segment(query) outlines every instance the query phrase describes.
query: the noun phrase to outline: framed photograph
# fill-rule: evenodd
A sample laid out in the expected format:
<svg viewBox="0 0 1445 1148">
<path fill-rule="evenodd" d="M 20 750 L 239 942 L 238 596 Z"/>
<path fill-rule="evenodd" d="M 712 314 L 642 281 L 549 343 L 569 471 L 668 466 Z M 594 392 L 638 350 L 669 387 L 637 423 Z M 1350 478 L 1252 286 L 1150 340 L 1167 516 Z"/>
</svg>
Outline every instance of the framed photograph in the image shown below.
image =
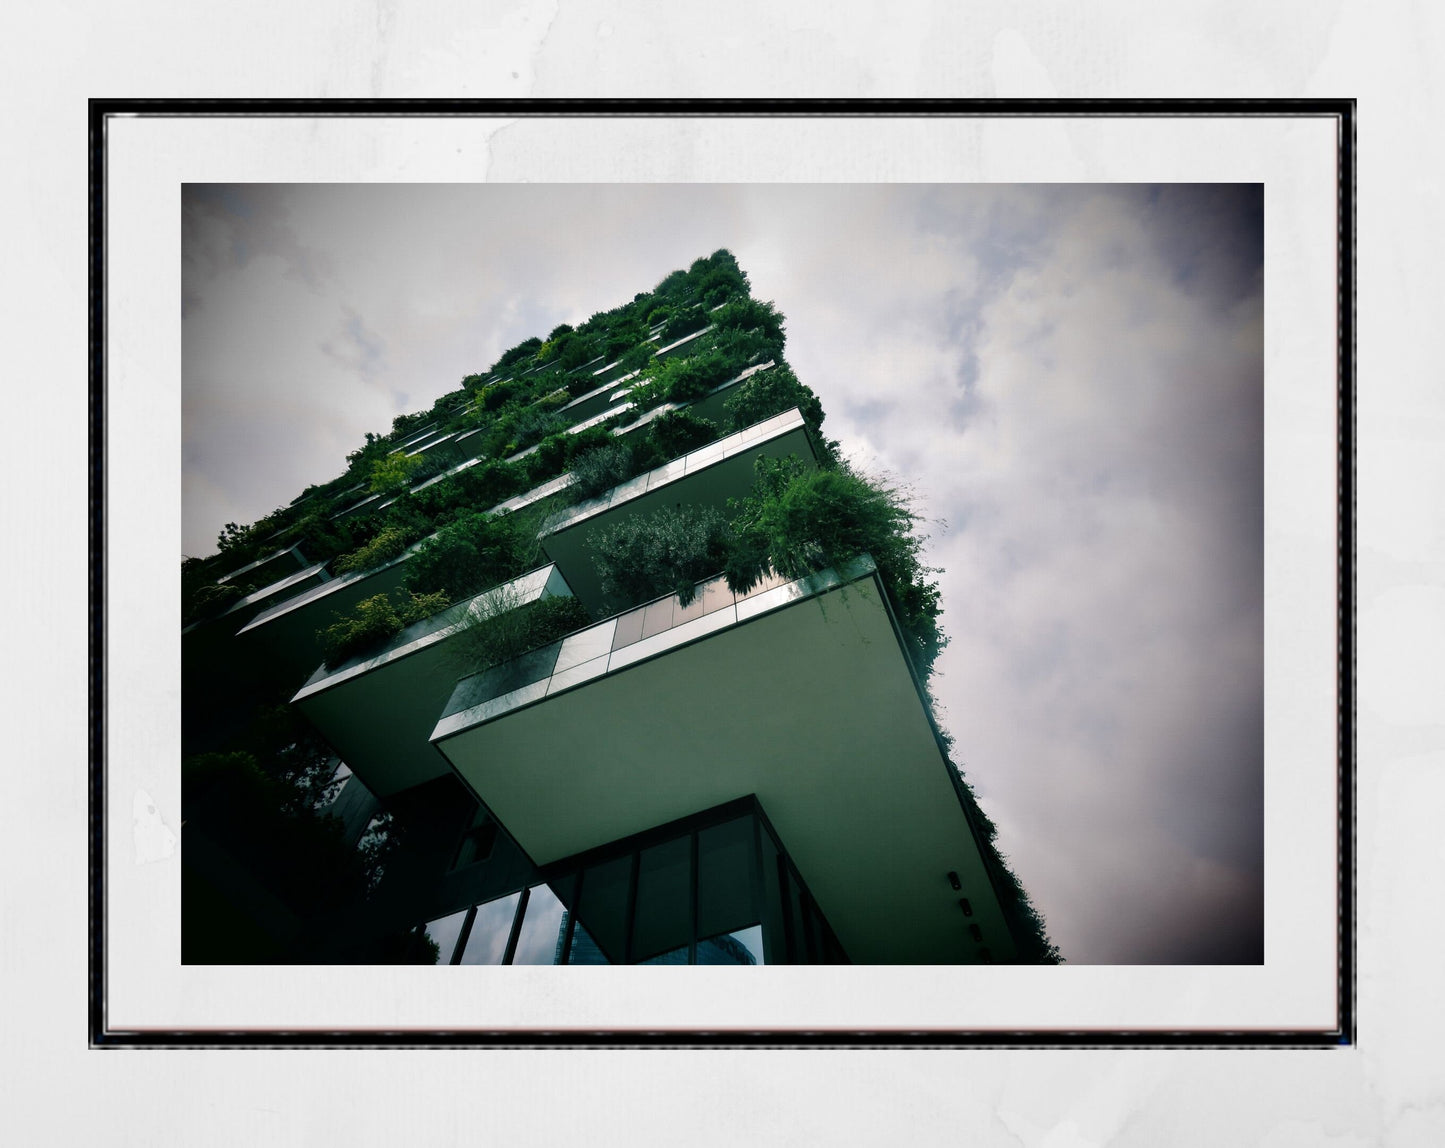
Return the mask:
<svg viewBox="0 0 1445 1148">
<path fill-rule="evenodd" d="M 1146 1045 L 1319 1047 L 1353 1042 L 1353 103 L 1255 102 L 92 102 L 92 1041 L 94 1045 Z"/>
</svg>

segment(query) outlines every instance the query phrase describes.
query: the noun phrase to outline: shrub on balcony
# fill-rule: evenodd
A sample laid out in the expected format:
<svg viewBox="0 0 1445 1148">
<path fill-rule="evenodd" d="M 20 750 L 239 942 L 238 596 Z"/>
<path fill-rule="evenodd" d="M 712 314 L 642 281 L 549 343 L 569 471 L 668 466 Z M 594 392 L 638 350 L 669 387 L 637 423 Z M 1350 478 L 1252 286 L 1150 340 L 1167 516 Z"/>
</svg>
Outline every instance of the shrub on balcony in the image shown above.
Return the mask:
<svg viewBox="0 0 1445 1148">
<path fill-rule="evenodd" d="M 778 364 L 743 381 L 724 402 L 729 430 L 735 432 L 795 407 L 799 409 L 809 429 L 817 433 L 824 417 L 823 408 L 815 393 L 798 379 L 786 364 Z"/>
<path fill-rule="evenodd" d="M 350 615 L 334 614 L 336 622 L 316 634 L 322 645 L 326 665 L 333 668 L 352 658 L 380 647 L 407 626 L 424 619 L 449 605 L 446 594 L 439 592 L 420 596 L 407 591 L 405 599 L 396 605 L 386 593 L 360 601 Z"/>
<path fill-rule="evenodd" d="M 554 641 L 590 624 L 592 619 L 580 601 L 570 596 L 548 598 L 521 604 L 515 594 L 497 592 L 487 596 L 488 600 L 449 644 L 449 656 L 461 674 L 476 673 L 511 660 Z"/>
<path fill-rule="evenodd" d="M 487 435 L 486 444 L 489 450 L 504 455 L 515 453 L 533 445 L 550 435 L 565 430 L 568 422 L 554 411 L 534 406 L 528 406 L 505 413 Z"/>
<path fill-rule="evenodd" d="M 915 530 L 919 521 L 903 492 L 865 478 L 844 465 L 814 470 L 792 457 L 779 460 L 758 458 L 754 490 L 747 498 L 730 504 L 732 541 L 726 572 L 730 588 L 742 594 L 757 584 L 769 569 L 789 579 L 838 565 L 863 552 L 872 557 L 890 597 L 919 675 L 926 679 L 936 657 L 947 641 L 937 624 L 941 609 L 937 582 L 927 577 L 937 571 L 922 564 L 920 555 L 924 538 Z"/>
<path fill-rule="evenodd" d="M 667 301 L 671 301 L 685 296 L 689 287 L 688 275 L 686 271 L 679 269 L 670 273 L 657 285 L 652 294 Z"/>
<path fill-rule="evenodd" d="M 685 409 L 665 411 L 649 424 L 647 431 L 648 441 L 659 460 L 654 466 L 675 459 L 717 439 L 720 434 L 719 428 L 711 421 L 700 417 Z"/>
<path fill-rule="evenodd" d="M 372 493 L 384 493 L 406 488 L 422 465 L 422 458 L 407 455 L 404 451 L 397 450 L 391 452 L 385 456 L 372 462 L 369 473 L 369 488 Z"/>
<path fill-rule="evenodd" d="M 676 593 L 683 606 L 692 602 L 696 583 L 726 567 L 732 541 L 725 517 L 714 508 L 689 506 L 678 508 L 664 507 L 649 515 L 636 517 L 601 531 L 590 544 L 604 594 L 632 605 L 668 592 Z"/>
<path fill-rule="evenodd" d="M 478 509 L 488 509 L 526 490 L 529 479 L 525 468 L 493 459 L 487 459 L 454 475 L 449 481 L 456 483 L 462 503 Z"/>
<path fill-rule="evenodd" d="M 183 616 L 183 621 L 186 625 L 194 621 L 218 616 L 246 594 L 241 586 L 229 583 L 202 586 L 195 591 Z"/>
<path fill-rule="evenodd" d="M 635 319 L 631 319 L 614 326 L 609 330 L 604 345 L 603 356 L 608 363 L 617 360 L 631 349 L 648 338 L 649 330 L 645 324 Z"/>
<path fill-rule="evenodd" d="M 416 498 L 405 494 L 383 515 L 373 515 L 356 526 L 356 535 L 363 536 L 380 522 L 365 544 L 336 560 L 333 566 L 334 573 L 343 574 L 372 569 L 399 556 L 414 542 L 431 532 L 431 521 L 422 511 Z"/>
<path fill-rule="evenodd" d="M 711 320 L 720 331 L 737 330 L 758 331 L 766 338 L 781 347 L 785 339 L 783 317 L 770 302 L 754 300 L 746 297 L 738 297 L 711 315 Z"/>
<path fill-rule="evenodd" d="M 632 451 L 622 443 L 610 442 L 595 447 L 577 456 L 573 462 L 571 470 L 574 480 L 572 489 L 583 499 L 594 497 L 630 478 L 634 475 Z"/>
<path fill-rule="evenodd" d="M 653 361 L 657 348 L 657 344 L 644 339 L 638 342 L 622 354 L 618 361 L 620 366 L 627 372 L 640 371 L 644 369 Z"/>
<path fill-rule="evenodd" d="M 409 560 L 403 582 L 408 589 L 417 594 L 443 593 L 453 601 L 461 600 L 524 572 L 528 556 L 535 547 L 534 540 L 523 536 L 514 520 L 508 515 L 493 517 L 475 510 L 462 510 L 457 518 L 423 543 Z"/>
<path fill-rule="evenodd" d="M 702 308 L 694 305 L 676 310 L 668 320 L 659 336 L 660 344 L 666 345 L 707 326 L 709 322 L 709 316 Z"/>
<path fill-rule="evenodd" d="M 492 373 L 498 372 L 526 358 L 534 356 L 541 347 L 543 342 L 540 338 L 534 337 L 526 340 L 510 349 L 499 358 L 492 368 Z"/>
</svg>

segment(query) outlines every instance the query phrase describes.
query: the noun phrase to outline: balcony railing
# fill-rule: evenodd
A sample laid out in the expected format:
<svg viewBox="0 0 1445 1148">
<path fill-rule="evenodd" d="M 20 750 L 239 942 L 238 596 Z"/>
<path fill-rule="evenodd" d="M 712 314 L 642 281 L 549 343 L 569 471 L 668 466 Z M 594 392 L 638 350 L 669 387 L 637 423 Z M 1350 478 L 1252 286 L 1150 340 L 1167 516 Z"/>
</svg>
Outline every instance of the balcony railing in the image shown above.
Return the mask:
<svg viewBox="0 0 1445 1148">
<path fill-rule="evenodd" d="M 716 633 L 871 574 L 875 568 L 871 557 L 861 555 L 840 567 L 791 580 L 772 575 L 744 594 L 734 594 L 721 576 L 698 583 L 691 603 L 684 607 L 673 593 L 621 613 L 507 663 L 460 680 L 431 736 L 433 742 L 495 719 L 507 713 Z"/>
</svg>

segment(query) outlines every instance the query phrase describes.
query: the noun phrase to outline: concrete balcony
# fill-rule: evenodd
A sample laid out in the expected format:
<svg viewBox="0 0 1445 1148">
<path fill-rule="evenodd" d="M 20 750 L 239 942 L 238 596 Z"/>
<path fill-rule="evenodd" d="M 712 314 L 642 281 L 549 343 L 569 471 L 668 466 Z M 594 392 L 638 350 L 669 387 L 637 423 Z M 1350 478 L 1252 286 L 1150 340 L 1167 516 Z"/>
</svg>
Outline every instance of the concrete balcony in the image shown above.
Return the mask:
<svg viewBox="0 0 1445 1148">
<path fill-rule="evenodd" d="M 255 560 L 217 579 L 217 584 L 226 584 L 233 581 L 246 581 L 261 584 L 275 581 L 310 565 L 296 545 Z"/>
<path fill-rule="evenodd" d="M 718 579 L 703 584 L 688 608 L 669 597 L 606 620 L 507 665 L 460 681 L 430 737 L 433 744 L 536 864 L 544 866 L 750 794 L 756 796 L 854 963 L 969 963 L 1013 958 L 1013 945 L 961 798 L 871 559 L 864 556 L 842 568 L 791 581 L 776 579 L 740 597 Z"/>
<path fill-rule="evenodd" d="M 812 465 L 817 459 L 800 411 L 794 408 L 701 448 L 632 479 L 603 494 L 557 512 L 545 521 L 540 535 L 545 554 L 561 567 L 575 595 L 595 614 L 619 607 L 604 595 L 592 558 L 590 543 L 600 531 L 616 523 L 669 506 L 683 504 L 725 507 L 728 499 L 746 496 L 754 482 L 754 460 L 760 455 L 779 458 L 794 454 Z"/>
<path fill-rule="evenodd" d="M 292 699 L 373 794 L 383 797 L 447 774 L 448 764 L 427 744 L 431 730 L 454 687 L 458 671 L 451 648 L 453 640 L 471 622 L 497 609 L 518 607 L 548 597 L 569 595 L 568 587 L 554 566 L 548 565 L 453 606 L 402 631 L 378 651 L 353 658 L 335 667 L 320 666 Z"/>
</svg>

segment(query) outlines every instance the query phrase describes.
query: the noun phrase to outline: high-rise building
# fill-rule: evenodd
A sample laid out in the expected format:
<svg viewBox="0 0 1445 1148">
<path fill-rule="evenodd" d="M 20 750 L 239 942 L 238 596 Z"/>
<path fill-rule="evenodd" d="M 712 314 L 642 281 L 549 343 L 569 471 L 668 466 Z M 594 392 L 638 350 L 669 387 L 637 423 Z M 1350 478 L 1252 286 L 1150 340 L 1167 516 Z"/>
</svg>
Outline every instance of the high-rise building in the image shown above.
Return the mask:
<svg viewBox="0 0 1445 1148">
<path fill-rule="evenodd" d="M 227 527 L 217 556 L 184 563 L 184 959 L 191 961 L 409 961 L 449 963 L 962 963 L 1052 959 L 1040 922 L 991 844 L 992 830 L 951 761 L 925 685 L 940 644 L 938 591 L 920 562 L 912 515 L 894 493 L 850 469 L 821 430 L 822 404 L 786 365 L 781 315 L 754 299 L 734 257 L 722 250 L 619 307 L 513 347 L 490 369 L 355 451 L 344 474 L 248 528 Z"/>
</svg>

